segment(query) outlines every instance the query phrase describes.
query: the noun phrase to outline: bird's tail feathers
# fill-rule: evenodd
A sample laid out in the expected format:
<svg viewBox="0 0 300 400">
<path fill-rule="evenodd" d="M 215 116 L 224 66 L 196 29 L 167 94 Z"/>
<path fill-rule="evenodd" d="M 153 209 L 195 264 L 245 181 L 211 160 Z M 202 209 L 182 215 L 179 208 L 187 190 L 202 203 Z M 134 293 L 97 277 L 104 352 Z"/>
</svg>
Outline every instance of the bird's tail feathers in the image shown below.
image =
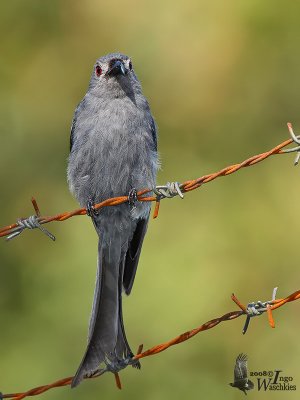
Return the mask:
<svg viewBox="0 0 300 400">
<path fill-rule="evenodd" d="M 122 252 L 121 239 L 116 237 L 108 243 L 102 237 L 98 245 L 98 265 L 94 298 L 89 327 L 88 342 L 87 349 L 79 367 L 71 383 L 71 387 L 77 386 L 85 377 L 93 374 L 99 367 L 101 363 L 113 365 L 120 360 L 133 356 L 126 338 L 123 322 L 122 311 L 122 286 L 125 256 Z"/>
</svg>

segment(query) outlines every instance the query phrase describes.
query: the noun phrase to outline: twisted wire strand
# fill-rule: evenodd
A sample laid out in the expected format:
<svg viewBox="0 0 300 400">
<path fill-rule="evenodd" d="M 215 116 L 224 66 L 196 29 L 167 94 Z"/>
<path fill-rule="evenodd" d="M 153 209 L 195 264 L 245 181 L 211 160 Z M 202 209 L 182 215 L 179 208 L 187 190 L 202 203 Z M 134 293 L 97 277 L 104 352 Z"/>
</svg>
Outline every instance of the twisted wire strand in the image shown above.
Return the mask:
<svg viewBox="0 0 300 400">
<path fill-rule="evenodd" d="M 205 184 L 210 182 L 222 176 L 226 176 L 234 173 L 243 168 L 251 166 L 263 161 L 271 156 L 278 154 L 282 154 L 286 152 L 283 148 L 294 142 L 293 137 L 279 144 L 270 150 L 268 151 L 251 157 L 238 164 L 228 166 L 215 173 L 208 174 L 193 180 L 188 180 L 180 184 L 176 182 L 174 184 L 178 195 L 182 198 L 182 193 L 189 192 L 198 188 Z M 62 222 L 72 217 L 80 215 L 85 215 L 87 212 L 86 208 L 80 208 L 69 212 L 65 212 L 52 216 L 40 216 L 38 208 L 35 199 L 32 199 L 35 210 L 38 211 L 35 221 L 39 226 L 54 221 Z M 156 218 L 158 214 L 160 201 L 163 198 L 172 198 L 175 194 L 174 192 L 169 195 L 163 195 L 162 188 L 159 195 L 155 188 L 147 188 L 137 192 L 137 199 L 142 202 L 155 201 L 156 205 L 153 218 Z M 10 239 L 20 234 L 24 229 L 28 228 L 26 221 L 32 217 L 20 220 L 16 223 L 3 227 L 0 231 L 0 237 L 6 237 Z M 128 202 L 128 196 L 121 196 L 108 199 L 94 205 L 94 209 L 98 210 L 104 207 L 119 205 Z M 48 236 L 54 240 L 52 235 L 47 232 Z M 164 188 L 170 190 L 170 187 L 164 185 Z M 290 150 L 297 151 L 298 148 Z M 158 189 L 163 187 L 157 186 Z M 157 194 L 152 195 L 153 192 Z"/>
<path fill-rule="evenodd" d="M 204 184 L 212 181 L 219 177 L 232 174 L 243 168 L 254 165 L 268 158 L 273 155 L 291 152 L 297 152 L 296 163 L 299 161 L 300 147 L 298 146 L 293 149 L 282 150 L 294 141 L 298 145 L 299 139 L 293 132 L 291 124 L 288 124 L 288 128 L 291 135 L 291 139 L 286 140 L 268 151 L 251 157 L 244 161 L 238 164 L 231 165 L 215 173 L 209 174 L 193 180 L 188 180 L 181 184 L 176 183 L 168 184 L 163 187 L 158 187 L 158 193 L 154 188 L 141 190 L 137 194 L 138 201 L 155 201 L 156 205 L 154 213 L 154 219 L 158 215 L 160 200 L 164 198 L 171 198 L 177 195 L 183 198 L 183 193 L 191 191 L 200 187 Z M 289 302 L 294 301 L 300 298 L 300 290 L 295 292 L 283 299 L 272 300 L 263 304 L 258 313 L 253 313 L 253 303 L 249 303 L 252 307 L 246 307 L 232 294 L 232 298 L 239 307 L 241 311 L 234 311 L 227 313 L 220 317 L 211 320 L 196 328 L 186 332 L 178 336 L 167 342 L 155 346 L 143 352 L 142 351 L 142 345 L 132 360 L 143 358 L 157 354 L 166 350 L 170 347 L 181 343 L 191 338 L 201 332 L 212 328 L 225 321 L 229 321 L 246 314 L 248 323 L 249 324 L 250 317 L 258 316 L 265 312 L 267 312 L 269 322 L 271 327 L 275 327 L 272 311 L 284 305 Z M 46 216 L 42 217 L 35 199 L 32 199 L 32 203 L 37 215 L 25 219 L 19 220 L 15 223 L 0 229 L 0 237 L 5 237 L 12 238 L 18 235 L 26 229 L 31 229 L 38 228 L 54 240 L 55 238 L 46 229 L 41 229 L 41 225 L 54 221 L 64 221 L 76 215 L 85 215 L 87 212 L 86 208 L 81 208 L 70 212 L 66 212 L 52 216 Z M 20 400 L 26 397 L 38 395 L 56 387 L 60 387 L 69 385 L 74 377 L 67 377 L 54 382 L 50 384 L 37 387 L 25 392 L 20 393 L 0 394 L 0 399 L 12 398 L 14 400 Z M 128 196 L 119 196 L 121 197 L 110 198 L 93 206 L 97 210 L 107 206 L 113 206 L 128 202 Z M 121 389 L 121 383 L 118 373 L 114 373 L 117 387 Z M 95 378 L 100 375 L 96 375 L 85 379 Z M 151 195 L 154 191 L 155 196 Z"/>
<path fill-rule="evenodd" d="M 143 352 L 142 351 L 142 344 L 139 348 L 138 353 L 132 358 L 135 360 L 155 355 L 164 351 L 170 347 L 184 342 L 190 339 L 199 333 L 213 328 L 222 322 L 234 320 L 244 315 L 248 316 L 249 312 L 245 306 L 233 295 L 231 297 L 234 302 L 239 306 L 240 310 L 231 311 L 217 318 L 210 320 L 198 327 L 189 331 L 187 331 L 168 341 L 157 345 Z M 30 396 L 35 396 L 43 393 L 51 389 L 70 385 L 73 378 L 72 376 L 70 377 L 64 378 L 47 385 L 39 386 L 22 393 L 12 393 L 0 395 L 0 399 L 7 399 L 20 400 Z M 262 306 L 262 312 L 255 315 L 258 316 L 265 312 L 270 312 L 300 298 L 300 290 L 297 291 L 282 299 L 272 300 L 264 303 L 267 307 Z M 115 372 L 115 377 L 118 389 L 122 387 L 121 386 L 119 375 Z M 271 322 L 268 314 L 268 319 L 271 326 L 275 324 L 272 316 Z M 100 375 L 95 375 L 84 379 L 92 379 L 97 377 Z"/>
</svg>

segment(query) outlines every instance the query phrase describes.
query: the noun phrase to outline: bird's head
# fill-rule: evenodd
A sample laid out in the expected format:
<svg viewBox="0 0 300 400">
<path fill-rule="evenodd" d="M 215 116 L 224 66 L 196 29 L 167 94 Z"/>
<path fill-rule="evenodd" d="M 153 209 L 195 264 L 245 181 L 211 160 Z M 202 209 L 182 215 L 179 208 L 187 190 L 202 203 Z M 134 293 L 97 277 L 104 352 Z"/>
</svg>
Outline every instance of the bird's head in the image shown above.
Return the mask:
<svg viewBox="0 0 300 400">
<path fill-rule="evenodd" d="M 138 90 L 139 92 L 140 86 L 138 80 L 134 72 L 132 62 L 129 56 L 118 53 L 112 53 L 98 59 L 94 66 L 89 87 L 90 91 L 97 97 L 121 97 L 125 95 L 129 96 Z"/>
</svg>

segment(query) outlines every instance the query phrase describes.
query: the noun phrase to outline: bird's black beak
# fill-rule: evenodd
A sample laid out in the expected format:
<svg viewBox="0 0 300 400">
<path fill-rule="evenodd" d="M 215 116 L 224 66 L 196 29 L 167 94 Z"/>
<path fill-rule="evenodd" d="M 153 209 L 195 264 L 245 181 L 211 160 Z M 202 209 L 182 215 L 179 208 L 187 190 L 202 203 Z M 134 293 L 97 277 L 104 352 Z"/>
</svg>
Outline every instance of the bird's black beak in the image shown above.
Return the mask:
<svg viewBox="0 0 300 400">
<path fill-rule="evenodd" d="M 109 69 L 107 72 L 107 75 L 114 76 L 122 74 L 124 76 L 127 72 L 126 68 L 123 62 L 119 60 L 113 60 Z"/>
</svg>

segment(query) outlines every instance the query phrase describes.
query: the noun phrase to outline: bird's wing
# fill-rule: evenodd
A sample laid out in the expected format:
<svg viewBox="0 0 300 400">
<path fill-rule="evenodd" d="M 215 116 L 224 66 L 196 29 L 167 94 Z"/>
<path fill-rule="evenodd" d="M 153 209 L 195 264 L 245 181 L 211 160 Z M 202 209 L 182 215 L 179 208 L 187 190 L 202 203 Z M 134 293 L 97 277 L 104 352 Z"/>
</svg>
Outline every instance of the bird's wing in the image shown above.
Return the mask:
<svg viewBox="0 0 300 400">
<path fill-rule="evenodd" d="M 76 123 L 76 114 L 75 114 L 72 121 L 70 136 L 70 151 L 72 151 L 72 149 L 74 142 L 74 134 Z"/>
<path fill-rule="evenodd" d="M 154 145 L 155 151 L 157 151 L 157 130 L 155 122 L 152 116 L 151 115 L 150 123 L 150 127 L 153 141 Z"/>
<path fill-rule="evenodd" d="M 128 250 L 126 254 L 125 265 L 123 279 L 123 286 L 126 294 L 129 295 L 131 291 L 133 285 L 139 259 L 143 242 L 147 229 L 149 217 L 148 218 L 139 220 L 132 238 L 129 244 Z"/>
<path fill-rule="evenodd" d="M 240 353 L 236 359 L 236 361 L 234 371 L 234 381 L 245 379 L 247 379 L 247 361 L 248 359 L 246 354 Z"/>
<path fill-rule="evenodd" d="M 85 99 L 83 99 L 78 105 L 75 110 L 72 122 L 70 136 L 70 150 L 71 152 L 74 144 L 75 138 L 75 132 L 76 124 L 78 117 L 78 116 L 84 105 L 84 103 Z"/>
<path fill-rule="evenodd" d="M 142 246 L 145 235 L 147 230 L 149 216 L 144 219 L 139 220 L 137 224 L 136 228 L 131 241 L 129 244 L 128 250 L 126 255 L 124 272 L 123 279 L 123 286 L 126 294 L 129 295 L 131 291 L 134 281 Z M 152 138 L 153 144 L 155 152 L 157 151 L 157 130 L 155 122 L 153 118 L 150 113 L 149 125 Z"/>
</svg>

